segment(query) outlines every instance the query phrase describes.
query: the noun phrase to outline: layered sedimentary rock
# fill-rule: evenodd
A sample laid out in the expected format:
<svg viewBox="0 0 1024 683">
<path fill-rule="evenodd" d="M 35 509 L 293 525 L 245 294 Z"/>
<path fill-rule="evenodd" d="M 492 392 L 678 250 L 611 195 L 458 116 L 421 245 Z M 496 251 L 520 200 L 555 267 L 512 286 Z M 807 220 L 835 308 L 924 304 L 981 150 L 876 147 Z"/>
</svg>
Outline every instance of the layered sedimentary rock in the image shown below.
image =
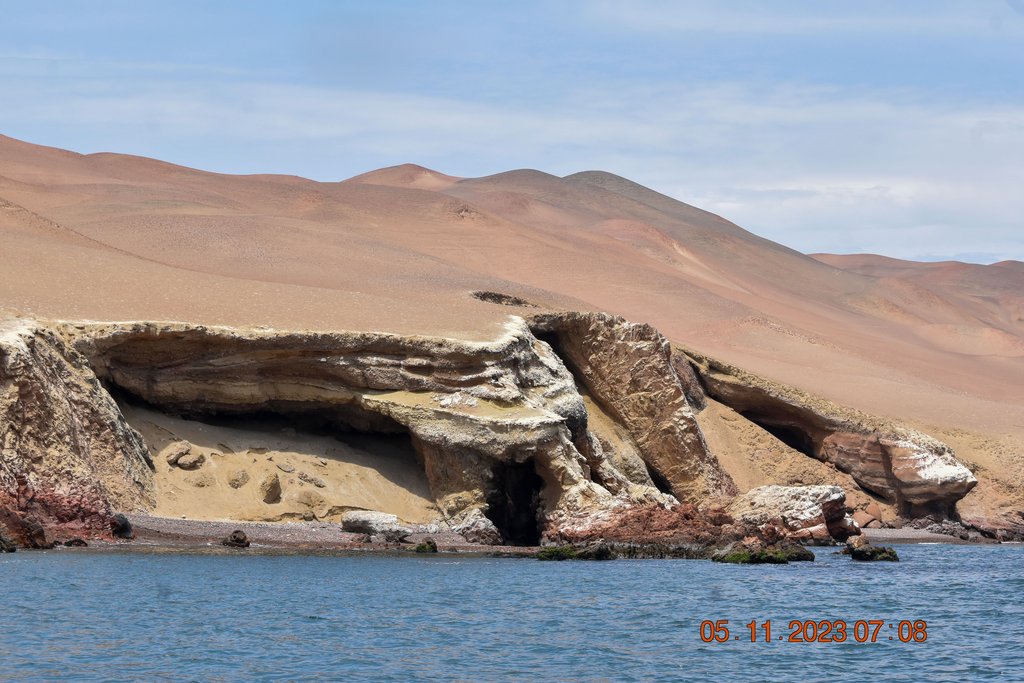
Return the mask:
<svg viewBox="0 0 1024 683">
<path fill-rule="evenodd" d="M 143 410 L 198 420 L 272 417 L 330 432 L 407 434 L 441 522 L 473 542 L 534 544 L 546 539 L 594 539 L 608 534 L 624 520 L 663 527 L 671 537 L 671 520 L 681 520 L 694 538 L 704 538 L 706 526 L 729 524 L 729 516 L 694 508 L 732 497 L 737 488 L 708 449 L 690 405 L 702 401 L 701 385 L 769 428 L 799 425 L 816 455 L 852 472 L 864 488 L 907 504 L 951 504 L 974 484 L 944 446 L 909 431 L 873 429 L 816 412 L 800 396 L 767 389 L 742 373 L 697 356 L 673 356 L 671 345 L 653 328 L 599 313 L 540 313 L 528 321 L 511 315 L 500 338 L 484 342 L 363 332 L 297 332 L 209 327 L 175 323 L 5 323 L 0 336 L 0 523 L 27 545 L 42 527 L 67 535 L 105 534 L 113 512 L 154 509 L 154 468 L 146 444 L 121 413 Z M 160 455 L 158 472 L 174 471 L 205 486 L 217 485 L 209 470 L 228 455 L 218 449 L 165 439 L 151 451 Z M 256 506 L 277 506 L 292 478 L 313 492 L 328 483 L 279 460 L 271 478 L 249 483 Z M 234 491 L 247 486 L 249 475 L 225 465 L 225 481 Z M 840 536 L 842 523 L 825 510 L 821 519 L 832 536 Z"/>
<path fill-rule="evenodd" d="M 906 514 L 929 511 L 948 511 L 977 484 L 976 478 L 954 455 L 950 447 L 920 432 L 842 407 L 792 388 L 782 386 L 687 349 L 686 355 L 708 394 L 769 431 L 794 448 L 850 474 L 861 488 L 897 506 Z"/>
<path fill-rule="evenodd" d="M 107 534 L 114 508 L 131 509 L 152 505 L 151 472 L 144 442 L 124 421 L 117 406 L 81 356 L 52 330 L 15 320 L 0 327 L 0 523 L 25 545 L 36 546 L 65 536 Z M 57 531 L 58 537 L 44 540 L 38 535 L 40 527 Z"/>
<path fill-rule="evenodd" d="M 738 521 L 759 526 L 769 523 L 787 531 L 793 539 L 821 544 L 842 541 L 851 536 L 860 534 L 859 526 L 846 512 L 846 495 L 839 486 L 786 486 L 770 485 L 756 488 L 736 498 L 730 506 L 729 511 Z"/>
<path fill-rule="evenodd" d="M 492 342 L 476 343 L 446 339 L 365 333 L 286 333 L 166 324 L 70 325 L 63 330 L 107 384 L 161 410 L 191 416 L 271 413 L 320 422 L 341 430 L 409 432 L 442 516 L 456 529 L 478 541 L 539 541 L 539 533 L 587 523 L 597 513 L 636 503 L 674 504 L 676 498 L 616 468 L 609 452 L 596 447 L 587 429 L 587 410 L 569 371 L 548 344 L 536 338 L 522 318 L 510 318 L 505 335 Z M 671 463 L 697 457 L 704 472 L 715 468 L 700 449 L 700 434 L 683 432 L 678 423 L 688 415 L 681 388 L 662 357 L 667 373 L 658 379 L 657 393 L 638 398 L 621 392 L 606 398 L 608 406 L 646 430 L 638 441 L 647 464 L 671 473 L 689 466 Z M 643 365 L 651 349 L 604 338 L 603 343 L 620 344 L 620 358 L 633 354 L 633 364 Z M 658 412 L 661 403 L 671 404 L 679 420 Z M 680 434 L 678 442 L 657 441 L 659 433 Z M 601 318 L 603 326 L 629 326 L 624 320 Z M 692 487 L 679 492 L 702 494 L 712 489 Z M 642 410 L 655 413 L 641 422 Z M 654 350 L 668 348 L 661 338 Z M 672 452 L 673 443 L 689 447 Z"/>
<path fill-rule="evenodd" d="M 626 429 L 641 451 L 652 476 L 680 500 L 699 501 L 712 497 L 736 494 L 736 487 L 709 450 L 686 397 L 686 391 L 673 365 L 670 343 L 650 325 L 632 323 L 611 315 L 596 313 L 564 313 L 534 316 L 532 328 L 551 342 L 590 395 Z"/>
</svg>

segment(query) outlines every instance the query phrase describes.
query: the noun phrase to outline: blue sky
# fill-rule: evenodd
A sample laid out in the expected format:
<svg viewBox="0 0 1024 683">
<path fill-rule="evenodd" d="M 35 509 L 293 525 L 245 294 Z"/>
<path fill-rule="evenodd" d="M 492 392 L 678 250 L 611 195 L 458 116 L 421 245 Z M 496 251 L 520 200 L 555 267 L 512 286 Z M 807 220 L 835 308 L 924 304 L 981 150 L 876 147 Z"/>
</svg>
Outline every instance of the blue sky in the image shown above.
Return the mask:
<svg viewBox="0 0 1024 683">
<path fill-rule="evenodd" d="M 761 235 L 804 251 L 874 252 L 915 259 L 1024 260 L 1024 0 L 692 2 L 275 2 L 0 2 L 0 133 L 82 152 L 119 150 L 224 173 L 281 172 L 332 181 L 407 160 L 465 177 L 529 166 L 560 175 L 587 169 L 605 169 L 718 213 Z"/>
</svg>

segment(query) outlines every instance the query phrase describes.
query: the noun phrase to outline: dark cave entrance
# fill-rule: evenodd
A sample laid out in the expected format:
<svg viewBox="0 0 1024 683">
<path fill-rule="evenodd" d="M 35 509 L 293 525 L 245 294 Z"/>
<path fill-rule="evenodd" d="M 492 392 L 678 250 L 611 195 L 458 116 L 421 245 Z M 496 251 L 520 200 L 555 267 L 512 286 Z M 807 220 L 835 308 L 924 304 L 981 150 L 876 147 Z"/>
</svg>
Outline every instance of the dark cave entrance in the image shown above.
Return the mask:
<svg viewBox="0 0 1024 683">
<path fill-rule="evenodd" d="M 813 458 L 817 458 L 817 445 L 815 439 L 806 431 L 800 427 L 789 423 L 779 423 L 756 413 L 744 412 L 741 415 L 771 434 L 791 448 Z"/>
<path fill-rule="evenodd" d="M 659 492 L 666 494 L 673 495 L 673 493 L 671 485 L 666 478 L 645 462 L 644 465 L 649 476 L 652 482 Z"/>
<path fill-rule="evenodd" d="M 498 463 L 493 470 L 493 487 L 487 499 L 487 511 L 486 515 L 502 535 L 503 544 L 519 546 L 535 546 L 539 544 L 541 533 L 538 515 L 540 506 L 543 481 L 536 471 L 533 459 L 529 459 L 521 463 Z"/>
</svg>

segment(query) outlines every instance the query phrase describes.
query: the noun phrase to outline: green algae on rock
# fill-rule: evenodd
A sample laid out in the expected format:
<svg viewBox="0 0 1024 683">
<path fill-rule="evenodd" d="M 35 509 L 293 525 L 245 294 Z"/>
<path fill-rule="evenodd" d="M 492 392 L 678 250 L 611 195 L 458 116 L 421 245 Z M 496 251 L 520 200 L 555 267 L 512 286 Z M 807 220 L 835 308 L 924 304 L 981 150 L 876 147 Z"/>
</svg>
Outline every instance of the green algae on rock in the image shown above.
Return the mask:
<svg viewBox="0 0 1024 683">
<path fill-rule="evenodd" d="M 760 547 L 734 544 L 712 555 L 713 561 L 729 564 L 787 564 L 791 562 L 808 561 L 814 561 L 814 555 L 812 551 L 798 544 L 785 543 L 774 546 Z"/>
<path fill-rule="evenodd" d="M 861 546 L 850 548 L 849 554 L 854 561 L 885 561 L 898 562 L 899 560 L 897 553 L 892 547 L 883 546 L 861 545 Z"/>
</svg>

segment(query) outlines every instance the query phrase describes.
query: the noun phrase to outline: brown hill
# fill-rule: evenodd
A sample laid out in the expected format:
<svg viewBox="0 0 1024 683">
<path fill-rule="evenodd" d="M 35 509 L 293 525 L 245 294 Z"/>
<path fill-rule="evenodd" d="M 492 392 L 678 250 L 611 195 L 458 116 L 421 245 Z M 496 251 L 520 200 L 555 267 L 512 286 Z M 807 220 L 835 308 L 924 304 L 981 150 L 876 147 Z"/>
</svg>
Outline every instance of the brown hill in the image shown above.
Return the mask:
<svg viewBox="0 0 1024 683">
<path fill-rule="evenodd" d="M 472 292 L 489 291 L 552 309 L 604 310 L 653 325 L 676 343 L 848 406 L 910 423 L 953 445 L 962 459 L 993 476 L 963 501 L 963 507 L 1024 498 L 1020 473 L 1024 456 L 1024 264 L 922 264 L 870 256 L 809 256 L 751 234 L 731 222 L 606 172 L 590 171 L 562 177 L 525 169 L 481 178 L 456 178 L 411 164 L 384 169 L 333 184 L 277 175 L 229 176 L 121 154 L 78 154 L 0 137 L 0 308 L 7 315 L 96 320 L 177 320 L 195 323 L 288 329 L 367 330 L 493 339 L 509 314 L 525 311 L 474 297 Z"/>
</svg>

